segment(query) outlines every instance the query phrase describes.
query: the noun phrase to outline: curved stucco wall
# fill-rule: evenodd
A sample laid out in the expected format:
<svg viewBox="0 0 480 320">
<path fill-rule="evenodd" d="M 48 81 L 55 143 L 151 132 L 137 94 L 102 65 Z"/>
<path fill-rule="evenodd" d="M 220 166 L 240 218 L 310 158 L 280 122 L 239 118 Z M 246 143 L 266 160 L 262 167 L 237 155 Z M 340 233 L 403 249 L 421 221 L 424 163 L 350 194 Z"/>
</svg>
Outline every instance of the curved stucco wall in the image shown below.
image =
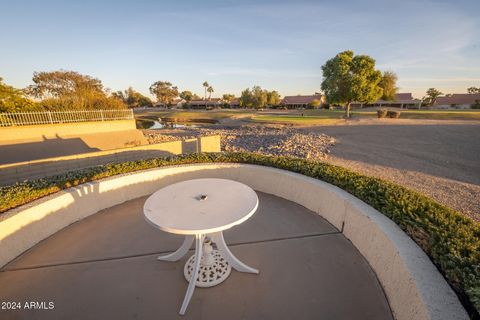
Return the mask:
<svg viewBox="0 0 480 320">
<path fill-rule="evenodd" d="M 454 293 L 423 251 L 394 223 L 376 210 L 344 191 L 327 183 L 295 173 L 267 167 L 243 164 L 226 164 L 200 164 L 153 169 L 114 177 L 74 187 L 7 212 L 0 216 L 0 266 L 4 265 L 40 241 L 69 225 L 99 211 L 132 199 L 151 194 L 158 189 L 174 182 L 203 177 L 212 177 L 232 179 L 246 184 L 259 191 L 272 194 L 300 204 L 317 213 L 330 222 L 350 240 L 364 256 L 375 272 L 384 289 L 395 318 L 400 319 L 469 319 Z"/>
</svg>

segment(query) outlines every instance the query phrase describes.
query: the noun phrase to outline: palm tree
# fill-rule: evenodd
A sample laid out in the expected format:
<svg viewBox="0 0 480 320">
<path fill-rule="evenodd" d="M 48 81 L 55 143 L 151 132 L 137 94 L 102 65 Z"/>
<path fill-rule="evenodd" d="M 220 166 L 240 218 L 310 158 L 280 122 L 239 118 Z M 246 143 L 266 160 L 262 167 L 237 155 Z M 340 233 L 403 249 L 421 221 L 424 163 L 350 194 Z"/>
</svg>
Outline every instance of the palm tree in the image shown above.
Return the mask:
<svg viewBox="0 0 480 320">
<path fill-rule="evenodd" d="M 205 100 L 206 100 L 207 89 L 209 86 L 208 82 L 206 80 L 203 84 L 203 86 L 205 89 L 204 101 Z"/>
<path fill-rule="evenodd" d="M 211 97 L 211 95 L 214 91 L 213 87 L 211 86 L 210 85 L 207 89 L 208 93 L 209 91 L 209 96 L 208 100 L 210 101 Z"/>
</svg>

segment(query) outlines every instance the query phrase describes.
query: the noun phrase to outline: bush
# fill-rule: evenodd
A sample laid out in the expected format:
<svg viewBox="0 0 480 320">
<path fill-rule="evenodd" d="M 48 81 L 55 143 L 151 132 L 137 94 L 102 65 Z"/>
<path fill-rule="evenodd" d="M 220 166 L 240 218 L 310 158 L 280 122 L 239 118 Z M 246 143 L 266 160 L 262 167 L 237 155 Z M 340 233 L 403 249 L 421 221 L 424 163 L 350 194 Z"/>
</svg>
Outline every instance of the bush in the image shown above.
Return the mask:
<svg viewBox="0 0 480 320">
<path fill-rule="evenodd" d="M 390 118 L 400 118 L 400 116 L 401 112 L 399 111 L 387 111 L 387 117 Z"/>
<path fill-rule="evenodd" d="M 49 98 L 38 102 L 38 106 L 44 110 L 51 111 L 82 110 L 101 110 L 126 109 L 127 105 L 121 100 L 117 98 L 112 96 L 108 97 L 104 95 L 100 94 L 96 94 L 84 97 L 80 96 L 69 96 L 57 98 Z"/>
<path fill-rule="evenodd" d="M 377 112 L 377 117 L 380 118 L 385 118 L 387 115 L 387 110 L 385 109 L 378 109 Z"/>
<path fill-rule="evenodd" d="M 315 99 L 311 101 L 307 106 L 308 109 L 315 109 L 320 107 L 321 105 L 321 101 L 317 99 Z"/>
<path fill-rule="evenodd" d="M 416 192 L 380 179 L 364 176 L 343 168 L 325 163 L 293 158 L 267 156 L 251 153 L 218 153 L 214 154 L 196 154 L 166 158 L 160 158 L 104 165 L 71 172 L 64 174 L 31 181 L 27 181 L 10 186 L 0 187 L 0 213 L 55 192 L 86 182 L 124 173 L 165 166 L 182 164 L 220 162 L 256 164 L 288 170 L 321 180 L 339 187 L 367 203 L 391 219 L 415 241 L 429 256 L 459 296 L 472 317 L 478 316 L 480 307 L 480 224 L 447 207 L 443 206 Z"/>
</svg>

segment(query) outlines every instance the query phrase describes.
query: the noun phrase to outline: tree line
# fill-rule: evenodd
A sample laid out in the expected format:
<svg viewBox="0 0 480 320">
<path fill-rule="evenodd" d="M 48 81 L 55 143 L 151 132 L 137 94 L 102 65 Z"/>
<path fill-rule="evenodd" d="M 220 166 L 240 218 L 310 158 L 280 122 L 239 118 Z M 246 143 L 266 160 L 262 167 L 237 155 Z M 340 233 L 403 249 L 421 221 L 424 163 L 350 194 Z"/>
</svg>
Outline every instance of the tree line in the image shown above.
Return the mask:
<svg viewBox="0 0 480 320">
<path fill-rule="evenodd" d="M 279 105 L 281 100 L 280 94 L 276 90 L 271 91 L 265 90 L 258 86 L 253 86 L 255 87 L 243 90 L 239 98 L 238 98 L 240 106 L 246 108 L 262 108 L 268 105 L 273 106 Z M 169 106 L 175 98 L 179 97 L 185 101 L 185 106 L 189 107 L 190 101 L 202 99 L 198 95 L 194 94 L 190 91 L 183 91 L 179 93 L 178 88 L 167 81 L 158 81 L 151 85 L 149 89 L 151 94 L 155 96 L 160 104 L 164 106 Z M 214 91 L 214 89 L 206 80 L 202 85 L 204 88 L 204 94 L 203 101 L 211 101 L 211 95 Z M 236 98 L 234 94 L 223 94 L 221 100 L 224 106 L 228 107 L 232 101 Z"/>
<path fill-rule="evenodd" d="M 327 100 L 330 104 L 343 105 L 346 111 L 346 117 L 349 117 L 351 103 L 354 102 L 366 104 L 373 103 L 379 99 L 387 101 L 394 101 L 398 90 L 396 85 L 397 77 L 395 73 L 388 71 L 383 73 L 375 68 L 375 61 L 372 57 L 365 55 L 356 55 L 351 51 L 344 51 L 329 60 L 322 66 L 323 76 L 321 87 L 325 94 Z M 421 100 L 421 105 L 433 105 L 439 96 L 444 94 L 435 88 L 430 88 L 426 91 L 426 95 Z M 480 88 L 474 87 L 467 88 L 467 93 L 471 94 L 480 93 Z"/>
<path fill-rule="evenodd" d="M 112 92 L 103 86 L 101 80 L 88 75 L 84 75 L 74 71 L 59 70 L 48 72 L 34 72 L 32 79 L 33 84 L 23 89 L 18 89 L 3 82 L 0 77 L 0 112 L 48 111 L 69 110 L 120 109 L 142 107 L 153 107 L 154 103 L 151 99 L 130 87 L 123 91 Z M 156 97 L 157 102 L 163 106 L 170 106 L 177 97 L 183 99 L 187 105 L 193 100 L 201 100 L 199 96 L 187 90 L 179 92 L 178 88 L 167 81 L 157 81 L 149 87 L 149 92 Z M 255 86 L 251 93 L 248 89 L 244 92 L 242 102 L 244 106 L 255 107 L 262 107 L 267 103 L 278 103 L 279 95 L 276 91 L 268 92 Z M 210 101 L 214 88 L 206 81 L 202 84 L 205 90 L 204 100 Z M 223 94 L 222 101 L 226 107 L 236 98 L 234 94 Z"/>
<path fill-rule="evenodd" d="M 114 109 L 124 109 L 128 107 L 125 102 L 105 88 L 99 79 L 72 71 L 59 70 L 50 72 L 35 72 L 32 79 L 33 84 L 23 89 L 19 89 L 6 85 L 0 77 L 0 112 L 44 111 L 73 110 Z"/>
<path fill-rule="evenodd" d="M 263 89 L 259 86 L 253 86 L 251 89 L 247 88 L 241 92 L 239 99 L 239 104 L 241 107 L 258 109 L 263 108 L 268 105 L 269 106 L 276 106 L 280 104 L 281 100 L 280 94 L 276 91 L 270 91 Z"/>
<path fill-rule="evenodd" d="M 148 97 L 130 87 L 123 91 L 112 92 L 104 86 L 99 79 L 73 71 L 58 70 L 49 72 L 34 72 L 32 80 L 33 84 L 23 89 L 18 89 L 8 85 L 0 77 L 0 112 L 14 112 L 44 110 L 48 111 L 63 110 L 119 109 L 154 106 L 154 102 Z M 344 51 L 329 60 L 322 66 L 323 78 L 321 88 L 329 104 L 340 105 L 345 108 L 347 117 L 349 116 L 350 106 L 353 102 L 368 104 L 378 100 L 393 101 L 399 89 L 396 84 L 398 75 L 390 71 L 381 72 L 375 68 L 375 61 L 372 57 L 365 55 L 356 55 L 351 51 Z M 203 98 L 187 90 L 180 92 L 178 87 L 167 81 L 157 81 L 149 87 L 149 92 L 156 97 L 157 103 L 166 107 L 171 106 L 175 99 L 179 97 L 184 101 L 184 106 L 188 107 L 193 100 L 199 100 Z M 276 90 L 270 91 L 263 89 L 259 86 L 255 86 L 243 90 L 238 98 L 239 107 L 259 109 L 268 106 L 278 106 L 281 101 L 281 96 Z M 435 88 L 429 88 L 422 100 L 423 105 L 433 105 L 438 97 L 444 94 Z M 204 89 L 203 101 L 210 101 L 214 89 L 206 80 L 202 85 Z M 221 100 L 224 106 L 228 107 L 236 97 L 232 94 L 223 94 Z M 467 93 L 480 93 L 480 88 L 469 87 Z M 319 101 L 310 107 L 319 107 Z"/>
</svg>

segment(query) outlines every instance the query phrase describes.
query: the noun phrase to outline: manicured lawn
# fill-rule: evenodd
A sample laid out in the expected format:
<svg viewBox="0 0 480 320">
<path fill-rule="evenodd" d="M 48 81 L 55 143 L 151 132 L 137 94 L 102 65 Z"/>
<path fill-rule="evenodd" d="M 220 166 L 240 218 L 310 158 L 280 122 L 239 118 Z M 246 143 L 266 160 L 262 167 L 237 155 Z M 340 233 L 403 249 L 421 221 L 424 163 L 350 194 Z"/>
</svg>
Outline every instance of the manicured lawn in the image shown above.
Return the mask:
<svg viewBox="0 0 480 320">
<path fill-rule="evenodd" d="M 303 125 L 326 125 L 343 123 L 345 112 L 342 110 L 290 110 L 283 112 L 269 113 L 266 111 L 259 115 L 255 115 L 250 119 L 255 122 L 274 123 L 283 123 Z M 373 117 L 374 115 L 352 112 L 352 117 L 356 118 L 361 117 Z"/>
<path fill-rule="evenodd" d="M 266 123 L 282 123 L 303 125 L 307 125 L 334 124 L 341 123 L 345 121 L 342 117 L 337 115 L 313 116 L 307 116 L 285 115 L 259 115 L 251 117 L 251 121 L 255 122 Z"/>
<path fill-rule="evenodd" d="M 443 120 L 441 119 L 448 120 L 480 120 L 480 110 L 448 110 L 444 111 L 430 110 L 424 110 L 420 111 L 416 110 L 410 110 L 406 111 L 402 111 L 401 118 L 410 119 L 436 119 Z"/>
<path fill-rule="evenodd" d="M 163 111 L 152 111 L 141 113 L 135 113 L 136 116 L 151 116 L 171 118 L 186 119 L 211 119 L 218 120 L 226 118 L 245 117 L 243 116 L 253 115 L 253 112 L 249 110 L 237 110 L 233 111 L 229 110 L 189 110 L 185 111 L 181 110 L 167 110 Z"/>
<path fill-rule="evenodd" d="M 421 110 L 400 110 L 401 114 L 400 118 L 407 119 L 421 119 L 444 120 L 480 120 L 480 110 Z M 357 110 L 359 111 L 354 111 L 356 114 L 365 116 L 376 117 L 376 111 L 365 111 Z"/>
<path fill-rule="evenodd" d="M 224 110 L 167 110 L 134 113 L 138 116 L 150 116 L 172 118 L 189 120 L 194 119 L 206 119 L 219 120 L 228 118 L 235 119 L 244 118 L 254 122 L 265 123 L 280 123 L 304 125 L 331 124 L 343 123 L 344 110 L 325 110 L 321 109 L 309 110 L 271 110 L 267 109 L 262 111 L 246 110 Z M 401 119 L 421 119 L 444 120 L 480 120 L 480 110 L 401 110 Z M 354 109 L 351 112 L 353 118 L 376 118 L 376 111 L 365 111 Z"/>
<path fill-rule="evenodd" d="M 330 124 L 341 123 L 341 120 L 344 114 L 344 110 L 292 110 L 282 114 L 268 114 L 253 116 L 251 120 L 261 122 L 289 123 L 296 124 Z M 401 114 L 400 119 L 420 119 L 443 120 L 480 120 L 480 110 L 400 110 Z M 351 112 L 353 118 L 377 118 L 376 111 L 364 111 L 354 109 Z"/>
<path fill-rule="evenodd" d="M 291 115 L 297 115 L 301 116 L 303 113 L 303 116 L 308 116 L 326 118 L 341 118 L 345 115 L 345 111 L 343 110 L 335 110 L 315 109 L 307 109 L 303 110 L 292 110 L 284 111 Z M 354 116 L 357 112 L 355 110 L 351 110 L 351 112 Z"/>
<path fill-rule="evenodd" d="M 392 108 L 392 110 L 398 110 L 402 113 L 400 118 L 407 119 L 426 119 L 449 120 L 480 120 L 480 110 L 404 110 Z M 315 116 L 321 116 L 330 115 L 331 117 L 335 117 L 335 115 L 344 115 L 344 110 L 296 110 L 290 112 L 298 114 L 304 113 L 304 115 Z M 362 117 L 369 118 L 367 117 L 376 118 L 376 111 L 365 111 L 356 109 L 352 109 L 352 113 L 354 117 Z"/>
</svg>

